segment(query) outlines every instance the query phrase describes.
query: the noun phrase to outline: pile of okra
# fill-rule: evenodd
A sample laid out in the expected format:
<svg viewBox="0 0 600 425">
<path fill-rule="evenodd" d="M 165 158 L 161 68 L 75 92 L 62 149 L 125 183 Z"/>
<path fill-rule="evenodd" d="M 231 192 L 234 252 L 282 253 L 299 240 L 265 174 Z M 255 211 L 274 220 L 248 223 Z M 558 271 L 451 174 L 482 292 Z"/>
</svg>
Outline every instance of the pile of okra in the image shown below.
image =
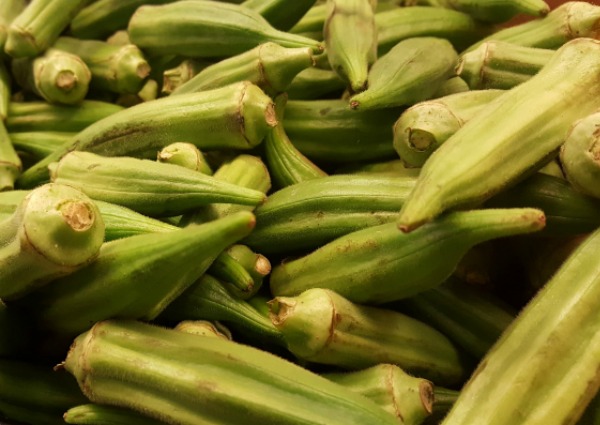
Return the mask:
<svg viewBox="0 0 600 425">
<path fill-rule="evenodd" d="M 600 6 L 574 0 L 553 8 L 541 0 L 0 0 L 0 420 L 29 425 L 81 424 L 100 425 L 589 425 L 600 424 L 600 156 Z"/>
</svg>

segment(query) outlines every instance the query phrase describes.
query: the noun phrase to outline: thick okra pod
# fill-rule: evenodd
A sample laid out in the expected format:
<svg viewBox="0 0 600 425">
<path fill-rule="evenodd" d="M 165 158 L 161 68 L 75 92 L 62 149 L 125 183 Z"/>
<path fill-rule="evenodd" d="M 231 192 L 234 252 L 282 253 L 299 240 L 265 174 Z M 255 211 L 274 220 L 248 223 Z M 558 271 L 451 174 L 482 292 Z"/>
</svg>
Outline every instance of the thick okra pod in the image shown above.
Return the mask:
<svg viewBox="0 0 600 425">
<path fill-rule="evenodd" d="M 459 261 L 472 246 L 488 240 L 540 230 L 544 225 L 544 215 L 540 210 L 526 209 L 495 209 L 455 212 L 410 233 L 394 230 L 394 222 L 359 230 L 341 237 L 305 256 L 276 266 L 272 272 L 270 282 L 271 290 L 274 295 L 296 295 L 309 288 L 325 288 L 333 290 L 354 302 L 383 303 L 408 297 L 439 285 L 451 275 Z M 444 256 L 440 258 L 440 252 L 445 252 Z"/>
<path fill-rule="evenodd" d="M 26 5 L 26 0 L 5 0 L 0 3 L 0 57 L 4 52 L 4 47 L 8 34 L 8 28 L 13 20 L 25 9 Z"/>
<path fill-rule="evenodd" d="M 154 319 L 171 302 L 203 274 L 221 251 L 250 232 L 254 225 L 254 216 L 247 212 L 242 212 L 218 221 L 169 232 L 134 236 L 105 243 L 95 261 L 78 272 L 54 281 L 51 286 L 41 289 L 28 300 L 27 307 L 33 310 L 31 314 L 38 322 L 39 327 L 66 336 L 72 337 L 88 329 L 90 323 L 114 317 L 136 318 L 147 320 Z"/>
<path fill-rule="evenodd" d="M 282 31 L 288 31 L 307 13 L 316 2 L 315 0 L 298 0 L 291 2 L 284 0 L 246 0 L 241 3 L 241 5 L 257 12 L 262 16 L 275 28 Z"/>
<path fill-rule="evenodd" d="M 465 80 L 471 89 L 509 89 L 526 81 L 538 72 L 550 59 L 555 52 L 550 49 L 527 47 L 496 40 L 491 40 L 481 44 L 477 48 L 462 55 L 456 70 L 457 74 Z"/>
<path fill-rule="evenodd" d="M 71 187 L 57 184 L 49 184 L 37 188 L 26 196 L 13 215 L 0 223 L 0 298 L 6 300 L 18 298 L 58 277 L 72 273 L 93 261 L 97 256 L 104 239 L 104 223 L 96 206 L 85 194 Z"/>
<path fill-rule="evenodd" d="M 190 143 L 178 142 L 166 146 L 157 154 L 157 160 L 162 163 L 166 163 L 183 166 L 188 169 L 196 171 L 206 175 L 212 175 L 213 173 L 211 168 L 201 151 L 194 145 Z"/>
<path fill-rule="evenodd" d="M 300 100 L 310 100 L 322 98 L 336 92 L 341 92 L 345 89 L 346 85 L 342 79 L 332 70 L 326 70 L 315 68 L 307 68 L 296 75 L 286 90 L 289 99 Z"/>
<path fill-rule="evenodd" d="M 509 0 L 491 1 L 483 2 L 475 0 L 404 0 L 405 5 L 422 4 L 429 4 L 433 3 L 434 6 L 443 7 L 454 9 L 468 14 L 479 21 L 496 23 L 500 23 L 508 21 L 516 15 L 521 14 L 536 17 L 542 17 L 548 14 L 550 8 L 546 2 L 542 0 Z"/>
<path fill-rule="evenodd" d="M 314 65 L 312 50 L 308 48 L 286 48 L 272 42 L 266 42 L 250 50 L 223 60 L 213 65 L 208 66 L 187 82 L 181 85 L 173 91 L 172 95 L 176 95 L 212 89 L 241 81 L 249 81 L 258 86 L 269 94 L 277 94 L 283 92 L 299 72 Z"/>
<path fill-rule="evenodd" d="M 449 42 L 442 39 L 430 37 L 416 37 L 408 40 L 401 41 L 386 54 L 378 59 L 369 72 L 368 81 L 368 88 L 364 91 L 355 95 L 350 98 L 350 106 L 354 109 L 378 109 L 398 106 L 411 105 L 430 98 L 447 79 L 453 75 L 458 59 L 457 53 Z"/>
<path fill-rule="evenodd" d="M 377 57 L 377 31 L 374 18 L 374 5 L 372 0 L 328 0 L 327 18 L 323 30 L 329 64 L 336 73 L 348 83 L 351 89 L 355 92 L 363 91 L 367 85 L 367 77 L 370 66 L 374 63 Z"/>
<path fill-rule="evenodd" d="M 418 103 L 404 111 L 393 127 L 394 135 L 393 146 L 404 163 L 408 166 L 421 167 L 430 155 L 465 123 L 473 117 L 490 102 L 505 92 L 501 90 L 475 90 L 455 94 Z"/>
<path fill-rule="evenodd" d="M 289 350 L 300 358 L 308 361 L 353 369 L 359 369 L 373 366 L 380 363 L 388 363 L 395 364 L 412 374 L 429 379 L 436 383 L 451 385 L 460 384 L 465 376 L 465 370 L 459 352 L 445 336 L 429 326 L 409 317 L 391 310 L 354 304 L 333 291 L 319 288 L 315 288 L 303 292 L 295 297 L 287 297 L 279 296 L 270 302 L 272 322 L 282 333 Z"/>
<path fill-rule="evenodd" d="M 562 46 L 543 69 L 528 81 L 512 89 L 483 109 L 452 136 L 427 160 L 420 173 L 416 185 L 400 213 L 399 226 L 403 231 L 409 231 L 430 220 L 449 209 L 480 203 L 484 201 L 548 161 L 560 146 L 569 128 L 574 121 L 591 113 L 600 107 L 600 41 L 587 38 L 578 38 Z M 571 107 L 576 101 L 577 107 Z"/>
<path fill-rule="evenodd" d="M 598 389 L 597 371 L 599 367 L 600 337 L 599 325 L 600 321 L 600 276 L 596 254 L 600 248 L 600 231 L 597 230 L 572 254 L 548 283 L 540 290 L 486 355 L 465 386 L 454 406 L 442 423 L 446 425 L 480 423 L 500 425 L 509 424 L 533 425 L 543 423 L 549 425 L 574 424 Z"/>
<path fill-rule="evenodd" d="M 316 248 L 341 236 L 363 228 L 392 222 L 397 219 L 397 207 L 401 206 L 414 184 L 415 178 L 367 176 L 337 175 L 302 182 L 285 188 L 270 195 L 264 203 L 256 209 L 257 227 L 244 243 L 262 253 L 286 253 Z"/>
<path fill-rule="evenodd" d="M 165 425 L 163 421 L 156 420 L 129 409 L 111 406 L 96 404 L 83 404 L 71 408 L 64 413 L 63 417 L 65 422 L 69 424 L 82 425 Z"/>
<path fill-rule="evenodd" d="M 143 6 L 138 8 L 129 22 L 128 30 L 132 43 L 154 54 L 177 54 L 189 57 L 219 57 L 236 55 L 251 49 L 257 45 L 269 41 L 276 43 L 284 47 L 308 47 L 317 52 L 323 49 L 322 44 L 314 40 L 294 34 L 276 30 L 258 13 L 246 7 L 209 0 L 193 1 L 176 1 L 162 6 Z"/>
<path fill-rule="evenodd" d="M 39 161 L 50 154 L 61 146 L 69 142 L 76 134 L 75 132 L 34 131 L 36 132 L 17 132 L 9 133 L 10 140 L 12 141 L 13 146 L 18 152 L 27 154 L 27 158 L 35 162 Z"/>
<path fill-rule="evenodd" d="M 133 94 L 139 92 L 150 73 L 150 66 L 139 48 L 132 44 L 120 46 L 112 45 L 102 41 L 94 40 L 82 40 L 70 37 L 61 37 L 54 43 L 53 48 L 65 51 L 78 56 L 87 64 L 92 74 L 92 87 L 101 90 L 106 90 L 117 93 L 128 93 Z"/>
<path fill-rule="evenodd" d="M 53 44 L 75 15 L 89 0 L 32 0 L 22 12 L 14 19 L 9 27 L 6 42 L 4 48 L 7 53 L 14 58 L 35 56 L 49 48 Z"/>
<path fill-rule="evenodd" d="M 596 198 L 600 198 L 600 136 L 598 133 L 598 127 L 600 124 L 600 112 L 596 112 L 581 119 L 573 124 L 561 147 L 560 154 L 560 159 L 564 173 L 567 179 L 575 189 L 582 193 L 592 196 Z"/>
<path fill-rule="evenodd" d="M 74 151 L 64 156 L 61 161 L 50 165 L 52 182 L 66 184 L 78 188 L 92 198 L 125 206 L 143 214 L 165 216 L 176 215 L 200 206 L 216 202 L 229 202 L 252 206 L 262 203 L 266 197 L 263 192 L 232 184 L 180 166 L 127 157 L 118 157 L 112 158 L 100 156 L 92 153 Z"/>
<path fill-rule="evenodd" d="M 277 124 L 274 112 L 272 100 L 257 87 L 247 82 L 242 82 L 221 88 L 202 92 L 163 98 L 143 103 L 123 110 L 89 126 L 75 137 L 71 146 L 60 149 L 23 173 L 20 182 L 23 187 L 32 186 L 47 178 L 47 167 L 50 163 L 58 160 L 69 151 L 76 150 L 93 152 L 104 156 L 135 155 L 155 157 L 157 150 L 171 143 L 185 141 L 192 143 L 201 149 L 221 149 L 226 148 L 249 149 L 260 143 L 268 131 Z"/>
<path fill-rule="evenodd" d="M 0 119 L 0 192 L 13 189 L 15 181 L 20 174 L 23 166 L 21 160 L 16 151 L 9 135 L 7 131 L 3 120 Z"/>
<path fill-rule="evenodd" d="M 56 103 L 70 105 L 76 105 L 82 102 L 87 94 L 92 75 L 90 70 L 81 58 L 70 53 L 54 49 L 46 50 L 44 55 L 33 58 L 24 58 L 12 60 L 12 70 L 18 84 L 25 89 L 35 93 L 50 103 Z"/>
</svg>

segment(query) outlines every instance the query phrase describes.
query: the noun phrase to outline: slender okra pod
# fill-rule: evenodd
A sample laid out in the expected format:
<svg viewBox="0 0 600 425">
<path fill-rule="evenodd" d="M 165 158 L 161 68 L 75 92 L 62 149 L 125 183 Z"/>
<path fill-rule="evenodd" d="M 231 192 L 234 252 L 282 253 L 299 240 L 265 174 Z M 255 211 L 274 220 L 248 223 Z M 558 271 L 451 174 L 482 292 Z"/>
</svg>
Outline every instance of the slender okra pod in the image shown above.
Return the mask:
<svg viewBox="0 0 600 425">
<path fill-rule="evenodd" d="M 57 163 L 49 165 L 52 182 L 66 184 L 79 189 L 93 198 L 125 206 L 143 214 L 163 216 L 178 215 L 194 208 L 216 202 L 229 202 L 243 205 L 254 206 L 263 202 L 265 198 L 264 192 L 229 183 L 180 166 L 128 157 L 118 157 L 112 158 L 100 156 L 92 153 L 74 151 L 66 155 Z"/>
<path fill-rule="evenodd" d="M 326 97 L 326 96 L 336 92 L 342 92 L 346 86 L 344 82 L 334 71 L 315 68 L 307 68 L 296 75 L 286 90 L 289 99 L 300 100 L 313 100 Z"/>
<path fill-rule="evenodd" d="M 322 51 L 323 47 L 320 42 L 304 37 L 275 29 L 257 12 L 241 5 L 231 4 L 208 0 L 194 1 L 186 0 L 160 6 L 140 6 L 129 21 L 128 30 L 132 42 L 141 48 L 157 54 L 178 54 L 189 57 L 219 57 L 237 55 L 269 40 L 284 47 L 309 47 L 315 52 Z"/>
<path fill-rule="evenodd" d="M 14 19 L 9 27 L 4 51 L 14 58 L 35 56 L 52 46 L 61 33 L 69 24 L 71 20 L 80 9 L 84 7 L 88 0 L 32 0 L 20 14 Z"/>
<path fill-rule="evenodd" d="M 393 363 L 412 374 L 429 379 L 436 383 L 447 385 L 459 384 L 465 377 L 465 369 L 458 351 L 446 337 L 430 326 L 397 312 L 381 308 L 354 304 L 333 291 L 320 288 L 313 288 L 293 297 L 278 296 L 270 302 L 272 322 L 282 333 L 289 350 L 301 359 L 351 369 L 367 368 L 380 363 Z"/>
<path fill-rule="evenodd" d="M 396 177 L 417 177 L 421 168 L 406 167 L 402 160 L 398 159 L 393 160 L 378 162 L 363 164 L 350 164 L 340 167 L 335 170 L 335 174 L 347 174 L 381 176 Z"/>
<path fill-rule="evenodd" d="M 401 41 L 386 54 L 378 59 L 369 72 L 368 79 L 368 88 L 350 98 L 350 106 L 354 109 L 377 109 L 409 105 L 431 98 L 441 85 L 454 74 L 454 70 L 458 61 L 457 53 L 448 41 L 432 37 L 417 37 Z"/>
<path fill-rule="evenodd" d="M 529 208 L 518 209 L 490 209 L 451 213 L 411 233 L 394 231 L 394 223 L 388 223 L 359 230 L 338 238 L 303 257 L 277 265 L 271 273 L 270 285 L 273 295 L 296 295 L 307 289 L 320 287 L 333 290 L 354 302 L 383 303 L 408 297 L 439 285 L 451 275 L 459 261 L 472 246 L 485 241 L 502 237 L 533 232 L 544 227 L 544 215 L 542 211 Z M 443 258 L 438 257 L 440 252 L 445 252 Z"/>
<path fill-rule="evenodd" d="M 5 65 L 3 61 L 0 61 L 0 120 L 4 121 L 7 117 L 8 113 L 9 104 L 11 96 L 11 80 L 9 72 Z"/>
<path fill-rule="evenodd" d="M 163 72 L 163 82 L 161 92 L 168 95 L 193 78 L 201 71 L 211 64 L 210 63 L 192 59 L 185 59 L 175 67 L 167 69 Z"/>
<path fill-rule="evenodd" d="M 321 4 L 316 4 L 308 10 L 306 14 L 288 31 L 295 34 L 308 33 L 313 32 L 322 34 L 324 25 L 327 15 L 327 5 L 320 3 Z"/>
<path fill-rule="evenodd" d="M 90 403 L 76 406 L 69 409 L 64 413 L 63 417 L 65 423 L 79 425 L 164 425 L 164 422 L 154 419 L 135 411 L 129 409 L 111 406 Z"/>
<path fill-rule="evenodd" d="M 284 0 L 244 0 L 241 5 L 257 12 L 262 16 L 275 28 L 282 31 L 288 31 L 313 7 L 316 2 L 315 0 L 298 0 L 291 2 Z"/>
<path fill-rule="evenodd" d="M 158 162 L 183 166 L 188 169 L 196 171 L 206 175 L 212 175 L 213 172 L 202 152 L 194 145 L 190 143 L 177 142 L 164 147 L 158 154 L 157 157 Z"/>
<path fill-rule="evenodd" d="M 277 94 L 283 92 L 299 72 L 314 65 L 313 54 L 311 48 L 286 48 L 272 42 L 266 42 L 252 49 L 209 66 L 202 70 L 196 76 L 173 91 L 172 95 L 175 95 L 213 89 L 244 80 L 252 82 L 269 94 Z"/>
<path fill-rule="evenodd" d="M 367 0 L 328 0 L 327 17 L 323 29 L 325 43 L 327 47 L 327 55 L 329 63 L 334 71 L 349 84 L 350 88 L 355 92 L 363 91 L 367 86 L 367 77 L 369 69 L 377 58 L 377 30 L 374 17 L 375 16 L 374 7 L 377 1 Z"/>
<path fill-rule="evenodd" d="M 212 322 L 204 320 L 185 320 L 178 323 L 174 328 L 176 330 L 189 333 L 194 335 L 203 336 L 222 338 L 232 340 L 231 334 L 225 334 L 219 329 Z M 218 327 L 223 329 L 223 326 Z"/>
<path fill-rule="evenodd" d="M 560 150 L 560 159 L 565 176 L 574 188 L 580 192 L 596 198 L 600 198 L 600 138 L 598 134 L 598 127 L 600 124 L 600 112 L 596 112 L 575 122 L 569 131 Z"/>
<path fill-rule="evenodd" d="M 268 259 L 261 254 L 255 252 L 245 245 L 239 244 L 235 244 L 228 248 L 226 252 L 229 255 L 241 264 L 242 264 L 252 277 L 257 285 L 271 272 L 271 265 Z"/>
<path fill-rule="evenodd" d="M 4 47 L 8 34 L 8 28 L 13 20 L 25 9 L 27 3 L 26 0 L 5 0 L 0 3 L 0 57 L 4 52 Z"/>
<path fill-rule="evenodd" d="M 487 354 L 462 390 L 458 399 L 442 423 L 446 425 L 474 423 L 515 424 L 574 424 L 596 392 L 599 383 L 596 378 L 599 365 L 600 336 L 599 279 L 600 275 L 597 260 L 597 254 L 600 247 L 600 231 L 596 230 L 590 237 L 585 240 L 538 293 L 534 296 Z"/>
<path fill-rule="evenodd" d="M 24 156 L 32 163 L 38 162 L 62 146 L 70 142 L 76 134 L 75 132 L 34 131 L 32 132 L 16 132 L 8 133 L 14 148 L 22 157 Z"/>
<path fill-rule="evenodd" d="M 5 126 L 4 121 L 0 120 L 0 192 L 13 189 L 15 181 L 20 174 L 23 166 L 20 158 L 17 153 Z"/>
<path fill-rule="evenodd" d="M 442 97 L 418 103 L 405 110 L 393 126 L 394 136 L 393 145 L 401 160 L 408 166 L 421 167 L 432 153 L 469 120 L 492 101 L 505 92 L 502 90 L 473 90 Z"/>
<path fill-rule="evenodd" d="M 472 90 L 481 89 L 509 89 L 527 80 L 537 73 L 550 59 L 555 52 L 554 50 L 522 46 L 497 40 L 491 40 L 480 44 L 477 48 L 466 53 L 460 57 L 456 73 L 466 81 Z"/>
<path fill-rule="evenodd" d="M 76 150 L 93 152 L 106 156 L 153 156 L 164 146 L 174 142 L 187 141 L 205 150 L 229 148 L 249 149 L 260 143 L 266 134 L 276 123 L 272 100 L 253 84 L 246 82 L 241 82 L 218 89 L 152 100 L 123 110 L 89 126 L 75 137 L 71 146 L 60 149 L 33 166 L 21 175 L 20 183 L 22 187 L 32 186 L 47 178 L 47 167 L 50 163 L 58 160 L 69 151 Z"/>
<path fill-rule="evenodd" d="M 563 141 L 568 129 L 574 121 L 591 113 L 600 107 L 600 81 L 597 77 L 600 70 L 600 41 L 587 38 L 578 38 L 567 43 L 561 47 L 542 70 L 526 82 L 510 90 L 483 109 L 452 136 L 427 160 L 420 173 L 415 188 L 402 208 L 398 222 L 402 231 L 409 231 L 430 220 L 449 209 L 480 203 L 484 201 L 548 161 L 555 153 Z"/>
<path fill-rule="evenodd" d="M 468 85 L 462 78 L 458 76 L 453 77 L 449 78 L 440 85 L 434 94 L 432 98 L 437 98 L 447 96 L 453 94 L 465 92 L 470 90 Z"/>
<path fill-rule="evenodd" d="M 109 91 L 117 93 L 137 93 L 141 89 L 150 73 L 150 67 L 141 50 L 133 44 L 129 44 L 121 46 L 113 45 L 97 40 L 83 40 L 70 37 L 61 37 L 54 43 L 53 48 L 65 51 L 78 56 L 87 64 L 92 74 L 91 86 L 96 89 Z"/>
</svg>

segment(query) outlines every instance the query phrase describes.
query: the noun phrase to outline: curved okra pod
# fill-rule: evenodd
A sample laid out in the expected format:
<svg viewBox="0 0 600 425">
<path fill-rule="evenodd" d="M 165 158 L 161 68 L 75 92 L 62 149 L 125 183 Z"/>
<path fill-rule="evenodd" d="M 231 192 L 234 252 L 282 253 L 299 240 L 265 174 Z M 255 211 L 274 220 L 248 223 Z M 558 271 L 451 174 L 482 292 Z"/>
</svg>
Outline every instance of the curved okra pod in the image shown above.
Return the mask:
<svg viewBox="0 0 600 425">
<path fill-rule="evenodd" d="M 377 58 L 377 31 L 374 18 L 375 14 L 374 9 L 376 1 L 370 0 L 328 0 L 327 18 L 323 30 L 329 64 L 336 73 L 349 84 L 350 88 L 355 92 L 363 91 L 367 86 L 367 76 L 370 68 Z"/>
<path fill-rule="evenodd" d="M 229 183 L 180 166 L 128 157 L 104 157 L 92 153 L 74 151 L 64 156 L 61 161 L 50 165 L 51 177 L 52 182 L 66 184 L 79 189 L 93 198 L 125 206 L 143 214 L 163 216 L 177 215 L 194 208 L 216 202 L 229 202 L 252 206 L 262 203 L 265 198 L 264 192 Z"/>
<path fill-rule="evenodd" d="M 76 150 L 93 152 L 106 156 L 154 156 L 158 150 L 170 143 L 184 141 L 191 142 L 201 149 L 221 149 L 226 148 L 249 149 L 260 143 L 266 134 L 276 123 L 272 100 L 253 84 L 246 82 L 241 82 L 221 88 L 197 93 L 162 98 L 140 104 L 123 110 L 89 126 L 75 137 L 71 146 L 62 148 L 33 166 L 21 175 L 20 183 L 22 187 L 32 186 L 47 178 L 47 167 L 50 163 L 58 160 L 69 151 Z"/>
<path fill-rule="evenodd" d="M 315 68 L 307 68 L 296 75 L 286 90 L 289 99 L 300 100 L 313 100 L 325 97 L 327 95 L 337 92 L 342 92 L 346 86 L 344 82 L 334 71 Z"/>
<path fill-rule="evenodd" d="M 175 67 L 163 71 L 163 82 L 161 92 L 168 95 L 186 83 L 194 77 L 201 71 L 211 64 L 210 63 L 192 59 L 185 59 Z"/>
<path fill-rule="evenodd" d="M 309 38 L 277 30 L 270 25 L 259 13 L 240 5 L 211 1 L 194 1 L 186 0 L 160 6 L 140 6 L 129 21 L 128 30 L 132 43 L 154 54 L 177 54 L 189 57 L 219 57 L 237 55 L 253 48 L 257 45 L 270 41 L 285 47 L 309 47 L 315 52 L 324 50 L 322 44 Z"/>
<path fill-rule="evenodd" d="M 600 124 L 600 112 L 596 112 L 575 122 L 569 131 L 560 150 L 560 159 L 564 173 L 567 179 L 576 190 L 580 192 L 596 198 L 600 198 L 600 138 L 598 134 L 598 127 Z"/>
<path fill-rule="evenodd" d="M 378 59 L 369 72 L 367 89 L 355 95 L 350 98 L 350 106 L 354 109 L 378 109 L 399 106 L 411 105 L 430 98 L 447 79 L 453 75 L 458 59 L 457 53 L 449 42 L 442 39 L 430 37 L 416 37 L 408 40 L 401 41 L 386 54 Z"/>
<path fill-rule="evenodd" d="M 68 424 L 83 425 L 165 425 L 163 421 L 156 420 L 140 413 L 129 409 L 117 407 L 90 403 L 76 406 L 69 409 L 63 414 L 64 422 Z"/>
<path fill-rule="evenodd" d="M 177 142 L 164 147 L 158 154 L 157 157 L 158 162 L 179 165 L 191 170 L 197 171 L 206 175 L 212 175 L 213 173 L 211 168 L 201 151 L 194 145 L 190 143 Z"/>
<path fill-rule="evenodd" d="M 35 93 L 50 103 L 56 103 L 70 105 L 76 105 L 82 102 L 87 94 L 92 75 L 86 64 L 77 56 L 67 52 L 49 48 L 43 55 L 32 58 L 13 59 L 12 64 L 12 71 L 18 84 L 25 89 Z"/>
<path fill-rule="evenodd" d="M 266 42 L 252 49 L 209 66 L 204 69 L 191 79 L 174 90 L 172 95 L 176 95 L 212 89 L 241 81 L 249 81 L 258 86 L 269 94 L 277 94 L 283 92 L 299 72 L 313 66 L 314 62 L 312 50 L 306 47 L 292 48 L 286 48 L 272 42 Z"/>
<path fill-rule="evenodd" d="M 434 218 L 446 210 L 479 203 L 484 201 L 548 161 L 560 146 L 569 128 L 574 121 L 591 113 L 600 107 L 600 80 L 596 77 L 600 71 L 600 41 L 587 38 L 578 38 L 561 47 L 542 70 L 526 82 L 512 89 L 483 109 L 452 136 L 430 156 L 420 172 L 415 188 L 402 208 L 398 224 L 403 231 L 409 231 Z M 576 99 L 577 107 L 570 107 Z"/>
<path fill-rule="evenodd" d="M 477 48 L 466 53 L 460 57 L 456 73 L 466 81 L 472 90 L 481 89 L 509 89 L 527 80 L 537 73 L 550 59 L 554 54 L 555 50 L 522 46 L 497 40 L 491 40 L 480 44 Z"/>
<path fill-rule="evenodd" d="M 271 274 L 270 285 L 273 295 L 296 295 L 307 289 L 320 287 L 333 290 L 354 302 L 375 303 L 384 303 L 408 297 L 439 285 L 451 275 L 460 260 L 472 246 L 485 241 L 502 237 L 534 232 L 544 227 L 544 214 L 540 210 L 524 208 L 520 209 L 490 209 L 451 213 L 410 233 L 394 230 L 394 222 L 370 227 L 342 236 L 301 258 L 285 262 L 275 267 Z M 445 253 L 442 259 L 439 252 Z"/>
<path fill-rule="evenodd" d="M 289 350 L 301 359 L 351 369 L 359 369 L 373 366 L 380 363 L 388 363 L 395 364 L 411 374 L 426 378 L 443 385 L 453 385 L 461 383 L 466 371 L 459 352 L 445 336 L 428 325 L 397 312 L 376 307 L 354 304 L 333 291 L 320 288 L 314 288 L 305 291 L 294 297 L 277 296 L 270 303 L 272 322 L 282 333 Z"/>
<path fill-rule="evenodd" d="M 0 222 L 0 297 L 4 300 L 16 299 L 58 277 L 72 273 L 93 261 L 97 256 L 104 239 L 104 223 L 96 205 L 83 193 L 71 187 L 57 184 L 49 184 L 37 188 L 26 196 L 12 216 Z"/>
<path fill-rule="evenodd" d="M 23 166 L 20 158 L 17 153 L 5 126 L 4 121 L 0 120 L 0 192 L 13 189 L 15 181 L 20 174 Z"/>
<path fill-rule="evenodd" d="M 68 26 L 70 21 L 80 9 L 84 7 L 88 0 L 32 0 L 20 14 L 14 19 L 9 27 L 4 51 L 14 58 L 36 56 L 52 46 L 63 30 Z"/>
<path fill-rule="evenodd" d="M 422 167 L 428 157 L 466 122 L 472 118 L 489 103 L 505 92 L 501 90 L 474 90 L 442 97 L 418 103 L 404 111 L 393 127 L 394 135 L 393 145 L 400 158 L 407 166 Z"/>
<path fill-rule="evenodd" d="M 241 212 L 218 221 L 168 232 L 134 236 L 105 243 L 95 261 L 79 271 L 68 276 L 58 279 L 29 298 L 26 306 L 39 327 L 64 336 L 72 337 L 88 329 L 90 323 L 114 317 L 119 317 L 152 320 L 164 310 L 166 306 L 184 291 L 203 274 L 221 251 L 250 232 L 254 225 L 254 216 L 248 212 Z"/>
<path fill-rule="evenodd" d="M 257 12 L 262 16 L 275 28 L 282 31 L 288 31 L 313 7 L 316 2 L 315 0 L 298 0 L 291 2 L 284 0 L 244 0 L 241 5 Z"/>
<path fill-rule="evenodd" d="M 4 52 L 4 47 L 8 34 L 8 28 L 13 20 L 24 10 L 27 4 L 26 0 L 6 0 L 0 3 L 0 56 L 2 56 Z M 0 114 L 1 116 L 1 109 Z"/>
</svg>

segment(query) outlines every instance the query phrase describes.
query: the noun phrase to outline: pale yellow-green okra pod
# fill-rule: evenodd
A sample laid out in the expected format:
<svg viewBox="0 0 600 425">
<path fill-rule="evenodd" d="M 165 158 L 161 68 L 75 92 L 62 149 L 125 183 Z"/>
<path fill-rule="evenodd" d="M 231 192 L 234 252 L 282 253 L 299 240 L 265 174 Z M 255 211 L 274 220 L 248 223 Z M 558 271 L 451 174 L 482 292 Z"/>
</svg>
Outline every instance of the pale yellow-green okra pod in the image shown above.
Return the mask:
<svg viewBox="0 0 600 425">
<path fill-rule="evenodd" d="M 90 403 L 76 406 L 69 409 L 64 413 L 63 418 L 67 424 L 84 425 L 164 425 L 164 422 L 151 418 L 129 409 L 117 407 Z"/>
<path fill-rule="evenodd" d="M 0 120 L 4 120 L 8 113 L 8 109 L 11 96 L 11 79 L 10 74 L 3 61 L 0 61 Z"/>
<path fill-rule="evenodd" d="M 407 201 L 402 208 L 398 222 L 400 229 L 409 231 L 433 219 L 446 210 L 482 202 L 545 163 L 560 147 L 569 128 L 574 121 L 591 113 L 600 107 L 600 41 L 587 38 L 578 38 L 562 46 L 543 69 L 528 81 L 512 89 L 486 107 L 445 142 L 424 164 L 416 184 Z"/>
<path fill-rule="evenodd" d="M 157 162 L 179 165 L 206 175 L 212 175 L 213 172 L 203 153 L 193 144 L 184 142 L 176 142 L 167 146 L 166 146 L 157 154 Z"/>
<path fill-rule="evenodd" d="M 22 169 L 22 162 L 15 149 L 12 143 L 9 135 L 6 129 L 4 122 L 0 118 L 0 191 L 12 190 L 16 180 L 20 174 Z"/>
<path fill-rule="evenodd" d="M 0 56 L 4 55 L 4 47 L 8 34 L 8 28 L 13 20 L 25 9 L 27 3 L 26 0 L 5 0 L 0 3 Z"/>
</svg>

